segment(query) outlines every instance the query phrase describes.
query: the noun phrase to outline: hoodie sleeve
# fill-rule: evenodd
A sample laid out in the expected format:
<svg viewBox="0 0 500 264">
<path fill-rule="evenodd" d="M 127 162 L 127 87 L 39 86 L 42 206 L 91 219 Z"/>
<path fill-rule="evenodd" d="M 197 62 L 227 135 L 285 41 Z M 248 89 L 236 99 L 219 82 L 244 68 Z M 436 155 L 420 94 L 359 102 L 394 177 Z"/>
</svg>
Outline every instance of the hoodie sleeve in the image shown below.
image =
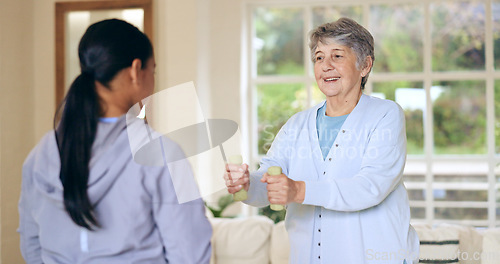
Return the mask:
<svg viewBox="0 0 500 264">
<path fill-rule="evenodd" d="M 160 232 L 163 243 L 165 257 L 168 263 L 202 264 L 210 262 L 211 252 L 211 246 L 210 241 L 212 234 L 212 228 L 205 214 L 205 209 L 203 201 L 199 197 L 193 200 L 183 203 L 179 203 L 173 184 L 172 180 L 168 167 L 164 167 L 161 174 L 157 177 L 152 185 L 153 217 Z M 187 176 L 191 175 L 187 172 Z"/>
<path fill-rule="evenodd" d="M 22 182 L 20 198 L 18 206 L 20 220 L 18 231 L 20 235 L 20 249 L 23 257 L 26 263 L 42 263 L 41 250 L 38 233 L 38 226 L 32 215 L 32 204 L 34 201 L 32 195 L 34 191 L 33 186 L 32 167 L 31 162 L 32 158 L 28 157 L 28 158 L 23 167 L 22 172 Z"/>
</svg>

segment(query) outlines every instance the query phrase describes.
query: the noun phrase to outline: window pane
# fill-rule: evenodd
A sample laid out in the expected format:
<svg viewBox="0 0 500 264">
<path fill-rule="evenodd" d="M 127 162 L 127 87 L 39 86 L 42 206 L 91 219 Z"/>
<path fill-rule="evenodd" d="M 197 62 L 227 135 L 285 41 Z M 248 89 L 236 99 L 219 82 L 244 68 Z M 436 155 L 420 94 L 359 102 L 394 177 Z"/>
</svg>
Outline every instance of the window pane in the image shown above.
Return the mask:
<svg viewBox="0 0 500 264">
<path fill-rule="evenodd" d="M 265 154 L 271 145 L 275 136 L 279 130 L 293 114 L 303 110 L 306 108 L 307 99 L 307 93 L 305 87 L 301 84 L 265 84 L 257 86 L 257 95 L 258 101 L 257 105 L 258 117 L 258 154 Z"/>
<path fill-rule="evenodd" d="M 408 194 L 409 200 L 416 201 L 424 201 L 425 199 L 425 190 L 409 190 L 411 189 L 407 190 Z"/>
<path fill-rule="evenodd" d="M 495 113 L 495 132 L 496 152 L 498 154 L 500 154 L 500 80 L 496 80 L 495 83 L 494 95 Z"/>
<path fill-rule="evenodd" d="M 313 29 L 320 25 L 326 23 L 335 21 L 342 17 L 348 17 L 352 19 L 361 24 L 362 22 L 362 6 L 348 6 L 340 7 L 336 6 L 334 7 L 330 6 L 326 7 L 322 6 L 320 7 L 315 7 L 312 9 L 313 17 Z"/>
<path fill-rule="evenodd" d="M 431 4 L 432 28 L 432 69 L 436 71 L 471 70 L 483 70 L 485 67 L 485 52 L 484 48 L 485 44 L 485 8 L 484 3 L 478 2 L 453 2 L 449 1 L 441 3 Z"/>
<path fill-rule="evenodd" d="M 497 0 L 492 3 L 493 23 L 493 28 L 494 50 L 494 56 L 495 66 L 496 70 L 500 70 L 500 1 Z"/>
<path fill-rule="evenodd" d="M 372 95 L 385 99 L 389 99 L 398 103 L 403 109 L 405 113 L 406 122 L 407 144 L 407 154 L 423 154 L 424 152 L 423 121 L 426 107 L 425 90 L 422 88 L 424 83 L 420 82 L 399 81 L 397 82 L 377 82 L 373 84 L 373 91 Z"/>
<path fill-rule="evenodd" d="M 488 193 L 486 190 L 480 191 L 455 190 L 449 190 L 435 189 L 434 192 L 434 197 L 435 201 L 487 201 L 488 197 Z"/>
<path fill-rule="evenodd" d="M 254 37 L 253 46 L 256 51 L 257 57 L 257 74 L 262 75 L 279 74 L 283 75 L 304 74 L 304 61 L 303 50 L 304 46 L 303 11 L 299 8 L 258 8 L 254 10 L 256 36 Z"/>
<path fill-rule="evenodd" d="M 410 208 L 411 214 L 411 218 L 414 219 L 425 219 L 425 208 L 417 207 L 412 207 Z"/>
<path fill-rule="evenodd" d="M 425 182 L 425 176 L 421 175 L 404 175 L 404 181 L 407 182 Z"/>
<path fill-rule="evenodd" d="M 496 227 L 499 227 L 500 225 L 500 208 L 497 204 L 496 213 L 496 218 L 497 222 Z"/>
<path fill-rule="evenodd" d="M 487 176 L 474 176 L 470 175 L 466 176 L 460 175 L 452 175 L 454 176 L 446 175 L 447 176 L 441 175 L 435 175 L 434 178 L 434 182 L 445 182 L 464 183 L 464 184 L 471 183 L 487 183 L 488 181 Z"/>
<path fill-rule="evenodd" d="M 375 41 L 375 55 L 374 72 L 419 72 L 423 71 L 423 33 L 424 25 L 423 6 L 419 5 L 374 5 L 370 11 L 370 30 L 374 37 Z"/>
<path fill-rule="evenodd" d="M 488 212 L 487 208 L 435 208 L 435 219 L 454 220 L 488 220 L 487 216 Z"/>
<path fill-rule="evenodd" d="M 431 97 L 433 101 L 434 131 L 434 152 L 437 154 L 486 154 L 486 112 L 485 85 L 484 81 L 456 81 L 446 82 L 442 82 L 436 82 L 431 88 Z"/>
</svg>

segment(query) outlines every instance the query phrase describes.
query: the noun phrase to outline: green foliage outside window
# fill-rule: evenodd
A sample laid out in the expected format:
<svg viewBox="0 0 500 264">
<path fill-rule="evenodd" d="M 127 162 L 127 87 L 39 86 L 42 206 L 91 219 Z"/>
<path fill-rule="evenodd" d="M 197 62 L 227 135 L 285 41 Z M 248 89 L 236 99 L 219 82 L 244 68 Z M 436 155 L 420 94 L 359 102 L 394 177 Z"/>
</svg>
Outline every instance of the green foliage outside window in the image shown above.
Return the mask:
<svg viewBox="0 0 500 264">
<path fill-rule="evenodd" d="M 423 40 L 424 32 L 423 5 L 379 5 L 371 7 L 371 13 L 370 21 L 373 26 L 370 29 L 375 41 L 375 60 L 373 72 L 419 72 L 423 70 Z M 399 86 L 403 88 L 409 86 Z"/>
<path fill-rule="evenodd" d="M 437 154 L 486 154 L 486 106 L 485 83 L 482 81 L 455 81 L 453 82 L 438 82 L 443 87 L 443 91 L 437 99 L 433 102 L 434 122 L 434 152 Z"/>
<path fill-rule="evenodd" d="M 433 48 L 432 59 L 432 70 L 437 71 L 470 70 L 485 70 L 485 8 L 484 3 L 476 2 L 459 2 L 451 3 L 443 2 L 445 3 L 431 4 L 432 16 L 432 44 Z"/>
<path fill-rule="evenodd" d="M 276 135 L 281 128 L 292 115 L 304 109 L 306 105 L 306 91 L 302 84 L 268 84 L 264 85 L 259 85 L 257 89 L 258 97 L 258 105 L 257 109 L 258 113 L 258 133 L 259 137 L 258 148 L 259 154 L 265 154 L 269 148 Z"/>
<path fill-rule="evenodd" d="M 304 74 L 304 59 L 302 51 L 304 46 L 303 15 L 302 9 L 298 8 L 256 8 L 254 14 L 256 35 L 254 41 L 254 45 L 262 44 L 257 51 L 257 72 L 259 75 L 280 74 L 292 75 L 297 74 Z"/>
</svg>

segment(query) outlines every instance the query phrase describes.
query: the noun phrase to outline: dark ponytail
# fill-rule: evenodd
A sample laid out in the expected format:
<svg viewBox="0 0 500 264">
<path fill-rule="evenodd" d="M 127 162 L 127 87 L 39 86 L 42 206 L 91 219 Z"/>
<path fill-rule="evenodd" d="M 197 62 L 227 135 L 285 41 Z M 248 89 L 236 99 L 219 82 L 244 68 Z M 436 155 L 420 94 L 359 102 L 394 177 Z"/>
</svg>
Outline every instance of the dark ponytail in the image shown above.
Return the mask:
<svg viewBox="0 0 500 264">
<path fill-rule="evenodd" d="M 91 156 L 91 148 L 95 138 L 100 108 L 97 93 L 95 89 L 94 79 L 91 74 L 81 73 L 72 84 L 65 99 L 65 106 L 60 125 L 56 135 L 65 135 L 58 138 L 61 163 L 60 179 L 64 188 L 64 202 L 65 208 L 75 223 L 80 226 L 91 229 L 91 225 L 98 226 L 97 220 L 92 213 L 92 207 L 87 192 L 87 186 L 89 174 L 89 163 Z"/>
<path fill-rule="evenodd" d="M 86 31 L 80 42 L 78 51 L 82 73 L 73 82 L 61 106 L 64 108 L 59 125 L 56 130 L 56 139 L 58 144 L 61 162 L 60 179 L 64 189 L 63 193 L 65 209 L 75 224 L 90 230 L 99 225 L 87 192 L 87 188 L 90 172 L 89 163 L 92 156 L 92 146 L 96 135 L 98 120 L 102 113 L 100 101 L 95 85 L 96 81 L 107 87 L 109 83 L 120 70 L 131 66 L 133 59 L 140 59 L 144 68 L 147 60 L 153 55 L 152 46 L 147 36 L 132 25 L 122 20 L 110 19 L 93 24 Z"/>
</svg>

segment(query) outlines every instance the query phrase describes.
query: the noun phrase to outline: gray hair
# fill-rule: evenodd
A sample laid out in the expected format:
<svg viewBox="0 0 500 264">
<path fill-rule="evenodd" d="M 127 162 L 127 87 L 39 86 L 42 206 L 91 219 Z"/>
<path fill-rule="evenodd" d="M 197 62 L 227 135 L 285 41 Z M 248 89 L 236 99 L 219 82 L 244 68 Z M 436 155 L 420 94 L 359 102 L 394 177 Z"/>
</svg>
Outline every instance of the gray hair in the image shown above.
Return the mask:
<svg viewBox="0 0 500 264">
<path fill-rule="evenodd" d="M 321 25 L 311 32 L 310 37 L 310 42 L 309 44 L 311 56 L 311 60 L 315 63 L 316 59 L 315 53 L 319 42 L 327 44 L 333 41 L 334 42 L 340 45 L 350 47 L 355 53 L 357 58 L 356 65 L 357 69 L 361 70 L 361 66 L 365 65 L 367 56 L 371 57 L 373 62 L 375 60 L 374 49 L 374 40 L 369 31 L 355 21 L 351 19 L 343 17 L 334 22 Z M 361 84 L 361 88 L 364 89 L 366 83 L 370 72 L 366 76 L 362 78 Z"/>
</svg>

